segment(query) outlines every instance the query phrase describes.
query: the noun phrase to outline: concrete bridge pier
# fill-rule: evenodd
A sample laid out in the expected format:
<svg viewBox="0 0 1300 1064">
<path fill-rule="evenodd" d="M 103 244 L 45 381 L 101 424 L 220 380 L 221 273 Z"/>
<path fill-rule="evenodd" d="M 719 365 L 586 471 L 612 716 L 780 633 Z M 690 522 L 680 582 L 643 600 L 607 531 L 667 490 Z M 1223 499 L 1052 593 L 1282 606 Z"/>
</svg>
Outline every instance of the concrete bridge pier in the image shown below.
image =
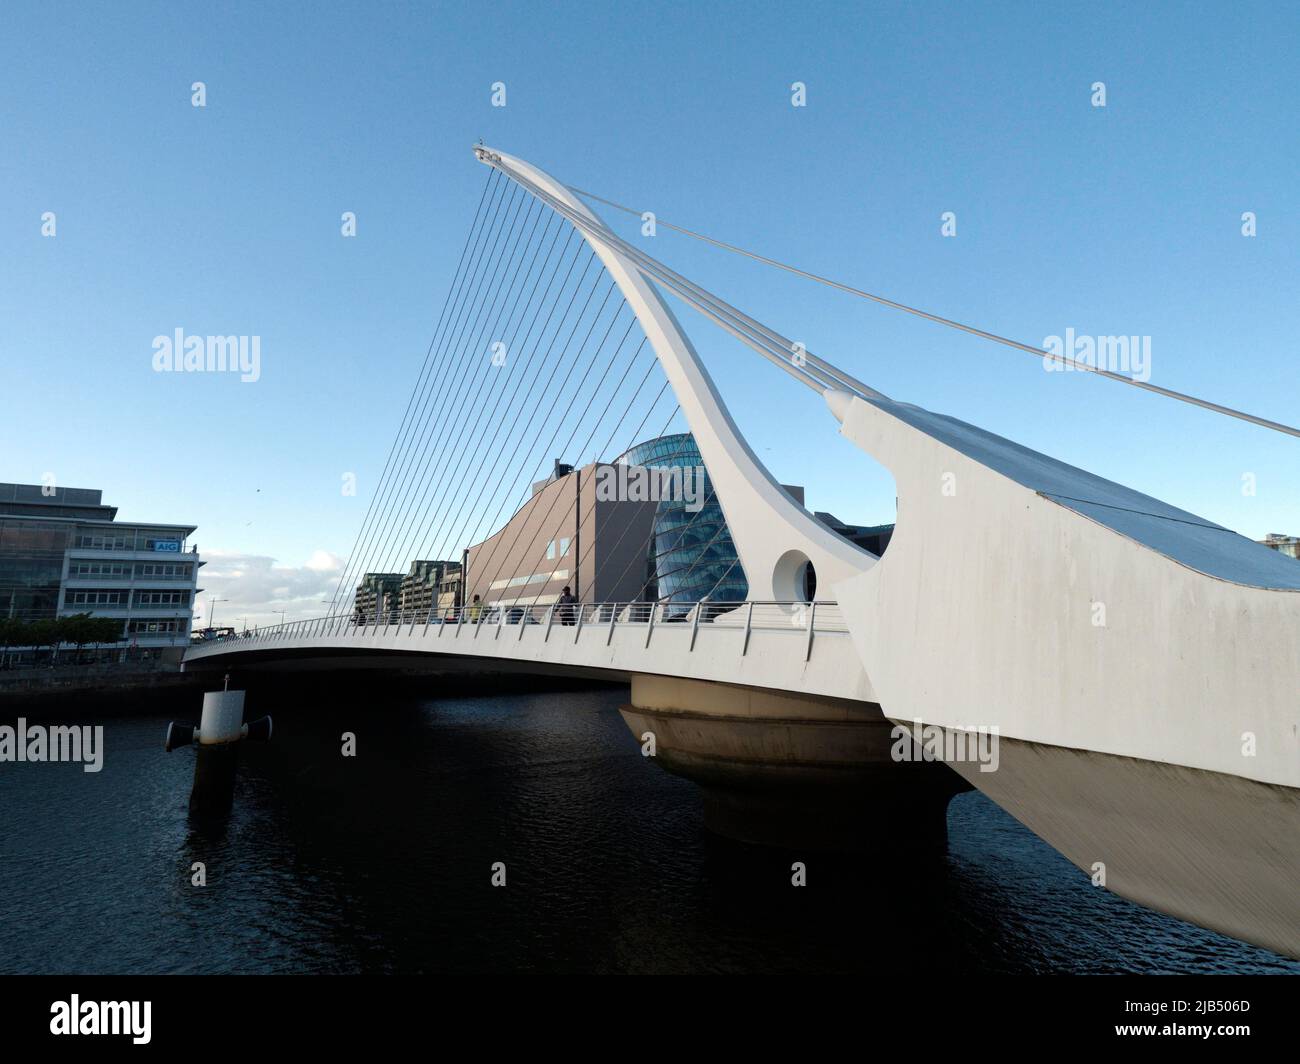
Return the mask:
<svg viewBox="0 0 1300 1064">
<path fill-rule="evenodd" d="M 891 726 L 876 703 L 798 694 L 691 679 L 635 674 L 631 682 L 631 703 L 619 711 L 644 749 L 647 733 L 654 735 L 655 761 L 665 770 L 696 782 L 703 791 L 705 826 L 720 835 L 746 842 L 785 847 L 851 851 L 887 850 L 942 851 L 946 844 L 946 808 L 951 796 L 972 788 L 942 762 L 893 761 Z"/>
<path fill-rule="evenodd" d="M 233 802 L 240 742 L 245 739 L 266 740 L 271 736 L 272 724 L 270 716 L 244 724 L 244 690 L 228 690 L 229 678 L 227 673 L 224 690 L 204 692 L 201 720 L 198 728 L 174 722 L 169 724 L 164 744 L 165 751 L 170 752 L 183 746 L 196 745 L 195 773 L 190 802 L 191 813 L 202 818 L 220 818 L 230 810 Z"/>
</svg>

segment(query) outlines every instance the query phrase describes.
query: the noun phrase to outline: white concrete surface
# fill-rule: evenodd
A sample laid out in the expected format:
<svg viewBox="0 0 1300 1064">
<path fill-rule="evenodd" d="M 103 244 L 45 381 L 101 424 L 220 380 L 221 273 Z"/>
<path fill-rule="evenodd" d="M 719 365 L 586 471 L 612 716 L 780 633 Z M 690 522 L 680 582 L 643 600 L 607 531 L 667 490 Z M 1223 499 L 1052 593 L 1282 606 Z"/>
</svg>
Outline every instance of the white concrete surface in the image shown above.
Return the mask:
<svg viewBox="0 0 1300 1064">
<path fill-rule="evenodd" d="M 969 425 L 902 404 L 837 395 L 827 396 L 847 438 L 885 465 L 897 480 L 898 524 L 884 558 L 870 572 L 833 585 L 858 651 L 887 717 L 959 728 L 996 724 L 1003 735 L 1041 743 L 1159 761 L 1293 787 L 1300 786 L 1300 565 L 1200 518 L 1041 455 Z"/>
</svg>

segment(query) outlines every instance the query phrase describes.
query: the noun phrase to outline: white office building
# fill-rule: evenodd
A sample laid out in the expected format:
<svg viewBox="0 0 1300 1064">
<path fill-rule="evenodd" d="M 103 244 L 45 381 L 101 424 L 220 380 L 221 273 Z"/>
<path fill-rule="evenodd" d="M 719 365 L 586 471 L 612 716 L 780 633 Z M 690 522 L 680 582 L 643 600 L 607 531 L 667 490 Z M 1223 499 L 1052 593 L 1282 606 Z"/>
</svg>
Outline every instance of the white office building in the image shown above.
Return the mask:
<svg viewBox="0 0 1300 1064">
<path fill-rule="evenodd" d="M 100 490 L 0 483 L 0 617 L 27 621 L 85 613 L 122 621 L 121 647 L 172 648 L 188 646 L 201 559 L 189 540 L 196 526 L 147 522 L 117 522 L 117 508 L 103 504 Z"/>
</svg>

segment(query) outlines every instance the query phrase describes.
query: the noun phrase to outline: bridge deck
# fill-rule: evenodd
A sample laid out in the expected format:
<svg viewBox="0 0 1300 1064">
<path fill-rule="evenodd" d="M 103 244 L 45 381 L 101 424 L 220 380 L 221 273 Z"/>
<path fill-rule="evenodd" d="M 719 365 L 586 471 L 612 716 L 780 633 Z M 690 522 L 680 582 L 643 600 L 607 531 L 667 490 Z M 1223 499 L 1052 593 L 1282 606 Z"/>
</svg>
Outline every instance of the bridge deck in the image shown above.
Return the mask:
<svg viewBox="0 0 1300 1064">
<path fill-rule="evenodd" d="M 216 668 L 240 664 L 254 665 L 292 658 L 326 658 L 343 654 L 409 654 L 538 665 L 545 672 L 558 668 L 575 673 L 623 677 L 640 674 L 686 677 L 786 691 L 875 702 L 875 697 L 835 603 L 750 603 L 693 610 L 682 619 L 666 620 L 664 607 L 650 608 L 650 604 L 589 604 L 573 608 L 566 618 L 563 606 L 482 612 L 477 622 L 458 623 L 434 614 L 406 614 L 383 623 L 356 624 L 351 617 L 329 617 L 275 626 L 244 637 L 222 639 L 190 648 L 185 655 L 186 667 Z M 720 616 L 704 615 L 726 608 Z"/>
</svg>

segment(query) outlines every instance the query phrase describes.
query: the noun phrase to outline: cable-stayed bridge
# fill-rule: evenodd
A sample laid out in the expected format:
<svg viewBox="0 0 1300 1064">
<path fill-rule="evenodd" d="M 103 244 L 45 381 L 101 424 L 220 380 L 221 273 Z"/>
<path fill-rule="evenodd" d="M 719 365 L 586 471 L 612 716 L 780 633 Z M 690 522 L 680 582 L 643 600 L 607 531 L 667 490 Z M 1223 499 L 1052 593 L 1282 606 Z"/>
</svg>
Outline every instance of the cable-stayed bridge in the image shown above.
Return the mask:
<svg viewBox="0 0 1300 1064">
<path fill-rule="evenodd" d="M 627 723 L 664 766 L 702 785 L 709 825 L 739 837 L 811 846 L 854 841 L 897 850 L 943 837 L 944 806 L 955 790 L 977 786 L 1105 887 L 1141 903 L 1298 957 L 1300 950 L 1300 565 L 1212 522 L 1022 447 L 973 425 L 889 398 L 667 267 L 609 229 L 574 191 L 525 161 L 479 146 L 489 175 L 440 320 L 329 614 L 190 649 L 188 668 L 309 669 L 367 666 L 608 676 L 632 681 Z M 663 294 L 675 296 L 824 400 L 829 426 L 893 474 L 899 498 L 891 537 L 807 511 L 799 489 L 777 483 L 746 442 Z M 1153 385 L 1149 390 L 1290 435 L 1295 428 Z M 902 309 L 1046 357 L 1049 353 L 891 302 Z M 654 472 L 649 494 L 629 491 L 629 470 Z"/>
</svg>

